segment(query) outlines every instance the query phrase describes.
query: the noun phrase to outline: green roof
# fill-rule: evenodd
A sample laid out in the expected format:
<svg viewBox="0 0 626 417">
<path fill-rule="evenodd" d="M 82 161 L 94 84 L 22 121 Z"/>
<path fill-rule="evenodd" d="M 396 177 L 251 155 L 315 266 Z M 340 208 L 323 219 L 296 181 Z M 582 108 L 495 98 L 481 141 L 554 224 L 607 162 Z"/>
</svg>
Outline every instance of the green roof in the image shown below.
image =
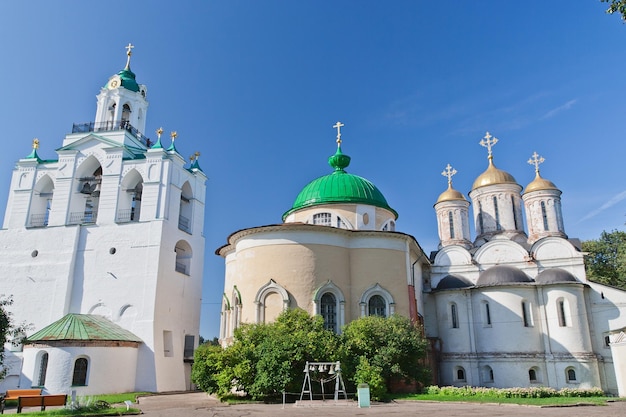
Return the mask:
<svg viewBox="0 0 626 417">
<path fill-rule="evenodd" d="M 344 169 L 350 164 L 350 156 L 343 154 L 339 145 L 335 154 L 329 158 L 328 163 L 335 169 L 333 173 L 317 178 L 304 187 L 297 197 L 291 209 L 283 215 L 283 220 L 291 213 L 298 210 L 319 205 L 334 204 L 362 204 L 375 206 L 389 210 L 397 217 L 397 212 L 390 207 L 380 190 L 370 181 L 359 176 L 347 173 Z"/>
<path fill-rule="evenodd" d="M 110 321 L 102 316 L 87 314 L 68 314 L 59 320 L 49 325 L 27 338 L 27 342 L 54 341 L 74 341 L 78 340 L 87 341 L 118 341 L 141 342 L 143 341 L 131 332 Z"/>
</svg>

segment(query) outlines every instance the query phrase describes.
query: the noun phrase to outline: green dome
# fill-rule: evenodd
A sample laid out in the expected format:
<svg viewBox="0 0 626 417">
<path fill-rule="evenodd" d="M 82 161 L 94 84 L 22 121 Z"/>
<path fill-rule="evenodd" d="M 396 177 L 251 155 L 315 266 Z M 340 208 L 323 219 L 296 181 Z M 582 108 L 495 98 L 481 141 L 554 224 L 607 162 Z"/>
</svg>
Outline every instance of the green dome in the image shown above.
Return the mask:
<svg viewBox="0 0 626 417">
<path fill-rule="evenodd" d="M 392 212 L 397 219 L 397 212 L 390 207 L 380 190 L 371 182 L 364 178 L 347 173 L 344 169 L 350 164 L 350 157 L 341 152 L 341 148 L 339 145 L 337 151 L 327 162 L 335 169 L 334 173 L 317 178 L 304 187 L 297 197 L 291 209 L 283 215 L 283 220 L 290 214 L 300 209 L 329 204 L 361 204 L 370 205 L 386 209 Z"/>
<path fill-rule="evenodd" d="M 121 85 L 126 89 L 135 92 L 139 92 L 139 86 L 136 80 L 135 75 L 128 67 L 118 73 L 121 79 Z"/>
</svg>

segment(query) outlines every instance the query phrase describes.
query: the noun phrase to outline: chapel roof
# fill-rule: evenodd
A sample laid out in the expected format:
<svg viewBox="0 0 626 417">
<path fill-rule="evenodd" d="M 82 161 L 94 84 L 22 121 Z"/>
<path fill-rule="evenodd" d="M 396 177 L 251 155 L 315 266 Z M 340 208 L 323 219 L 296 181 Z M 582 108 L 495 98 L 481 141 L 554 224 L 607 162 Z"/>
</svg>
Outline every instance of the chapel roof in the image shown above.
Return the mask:
<svg viewBox="0 0 626 417">
<path fill-rule="evenodd" d="M 76 314 L 70 313 L 53 323 L 45 327 L 27 338 L 27 342 L 54 341 L 117 341 L 142 342 L 142 340 L 131 332 L 114 323 L 102 316 L 90 314 Z"/>
<path fill-rule="evenodd" d="M 559 283 L 572 282 L 577 283 L 579 282 L 574 275 L 567 271 L 563 269 L 559 268 L 551 268 L 543 271 L 538 274 L 535 280 L 538 284 L 546 284 Z"/>
<path fill-rule="evenodd" d="M 479 286 L 483 286 L 504 285 L 518 283 L 531 283 L 534 281 L 520 269 L 514 267 L 501 265 L 496 265 L 484 271 L 480 274 L 476 285 Z"/>
</svg>

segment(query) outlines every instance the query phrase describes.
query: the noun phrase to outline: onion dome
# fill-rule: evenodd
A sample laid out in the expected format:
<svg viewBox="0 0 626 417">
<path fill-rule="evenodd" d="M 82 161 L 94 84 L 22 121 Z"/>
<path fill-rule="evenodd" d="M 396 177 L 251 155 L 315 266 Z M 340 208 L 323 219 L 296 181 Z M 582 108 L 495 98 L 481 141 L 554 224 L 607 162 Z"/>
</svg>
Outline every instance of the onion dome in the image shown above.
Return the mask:
<svg viewBox="0 0 626 417">
<path fill-rule="evenodd" d="M 539 170 L 539 165 L 545 161 L 545 159 L 537 154 L 537 152 L 534 152 L 531 158 L 527 162 L 530 164 L 535 166 L 535 177 L 533 181 L 527 185 L 525 189 L 524 194 L 531 192 L 543 190 L 555 190 L 559 191 L 555 184 L 548 180 L 541 177 Z"/>
<path fill-rule="evenodd" d="M 378 207 L 388 210 L 393 213 L 397 220 L 398 213 L 390 207 L 381 191 L 370 181 L 357 175 L 349 174 L 345 170 L 349 165 L 351 158 L 343 153 L 341 149 L 341 141 L 338 136 L 337 141 L 338 145 L 336 153 L 328 158 L 329 165 L 334 169 L 333 173 L 317 178 L 306 185 L 298 195 L 291 209 L 284 213 L 283 220 L 291 213 L 302 209 L 320 205 L 335 204 L 364 204 Z"/>
<path fill-rule="evenodd" d="M 452 168 L 449 163 L 446 168 L 442 173 L 442 175 L 448 177 L 448 186 L 447 190 L 440 194 L 435 204 L 445 201 L 453 201 L 458 200 L 467 201 L 463 194 L 457 190 L 452 187 L 452 176 L 458 172 Z"/>
<path fill-rule="evenodd" d="M 492 148 L 498 141 L 498 139 L 492 136 L 487 132 L 483 140 L 480 141 L 480 145 L 486 147 L 488 150 L 488 155 L 489 165 L 486 171 L 485 171 L 473 182 L 472 190 L 482 187 L 497 184 L 518 184 L 511 174 L 497 168 L 496 167 L 493 162 Z"/>
<path fill-rule="evenodd" d="M 463 277 L 454 275 L 448 275 L 438 282 L 436 289 L 439 290 L 468 288 L 473 286 L 473 283 L 469 280 Z"/>
<path fill-rule="evenodd" d="M 484 286 L 503 285 L 519 283 L 531 283 L 534 281 L 522 271 L 516 268 L 508 266 L 494 266 L 482 272 L 477 281 L 477 286 Z"/>
<path fill-rule="evenodd" d="M 544 284 L 565 283 L 570 282 L 577 283 L 579 282 L 574 275 L 569 272 L 559 268 L 550 268 L 552 269 L 547 269 L 538 274 L 535 280 L 539 284 Z"/>
<path fill-rule="evenodd" d="M 486 171 L 485 171 L 473 182 L 472 190 L 482 187 L 497 184 L 517 184 L 516 180 L 512 175 L 504 171 L 497 168 L 496 167 L 493 162 L 493 156 L 489 154 L 489 165 Z"/>
</svg>

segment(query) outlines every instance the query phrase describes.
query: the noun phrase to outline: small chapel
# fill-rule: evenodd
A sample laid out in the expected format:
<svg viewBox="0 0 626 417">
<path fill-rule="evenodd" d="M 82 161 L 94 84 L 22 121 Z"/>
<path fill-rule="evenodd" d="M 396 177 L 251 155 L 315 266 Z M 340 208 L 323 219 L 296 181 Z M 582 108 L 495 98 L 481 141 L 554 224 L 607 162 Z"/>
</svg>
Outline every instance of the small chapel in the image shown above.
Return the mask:
<svg viewBox="0 0 626 417">
<path fill-rule="evenodd" d="M 137 391 L 179 391 L 191 389 L 191 364 L 198 342 L 203 269 L 205 188 L 207 178 L 200 167 L 197 152 L 188 163 L 176 148 L 176 132 L 172 132 L 169 147 L 161 142 L 162 129 L 157 130 L 157 140 L 148 139 L 145 132 L 148 103 L 146 86 L 138 83 L 130 65 L 133 45 L 128 44 L 126 66 L 109 78 L 98 93 L 94 122 L 74 124 L 51 159 L 42 158 L 38 153 L 39 141 L 35 138 L 31 153 L 16 162 L 11 181 L 3 227 L 0 231 L 0 281 L 2 293 L 13 295 L 10 310 L 16 323 L 29 323 L 24 342 L 18 346 L 5 345 L 6 378 L 0 382 L 0 392 L 14 388 L 42 388 L 44 393 L 85 395 Z"/>
<path fill-rule="evenodd" d="M 225 291 L 222 305 L 220 339 L 223 345 L 231 344 L 234 330 L 242 324 L 272 322 L 282 310 L 298 307 L 323 317 L 325 328 L 341 333 L 342 326 L 362 316 L 401 314 L 422 325 L 429 342 L 434 385 L 505 387 L 602 388 L 605 392 L 626 396 L 626 291 L 587 281 L 580 241 L 567 237 L 561 211 L 561 189 L 540 175 L 541 156 L 534 152 L 528 162 L 534 167 L 534 178 L 523 188 L 510 173 L 495 167 L 493 149 L 498 140 L 488 133 L 479 143 L 487 149 L 487 169 L 476 177 L 468 198 L 451 186 L 455 170 L 449 164 L 442 173 L 447 179 L 447 187 L 437 199 L 433 198 L 440 243 L 428 256 L 413 236 L 400 230 L 396 222 L 398 215 L 372 181 L 347 172 L 351 158 L 342 151 L 341 122 L 337 122 L 337 150 L 328 160 L 332 172 L 307 183 L 283 216 L 283 223 L 234 231 L 216 252 L 225 260 Z M 471 223 L 476 235 L 469 234 Z"/>
</svg>

